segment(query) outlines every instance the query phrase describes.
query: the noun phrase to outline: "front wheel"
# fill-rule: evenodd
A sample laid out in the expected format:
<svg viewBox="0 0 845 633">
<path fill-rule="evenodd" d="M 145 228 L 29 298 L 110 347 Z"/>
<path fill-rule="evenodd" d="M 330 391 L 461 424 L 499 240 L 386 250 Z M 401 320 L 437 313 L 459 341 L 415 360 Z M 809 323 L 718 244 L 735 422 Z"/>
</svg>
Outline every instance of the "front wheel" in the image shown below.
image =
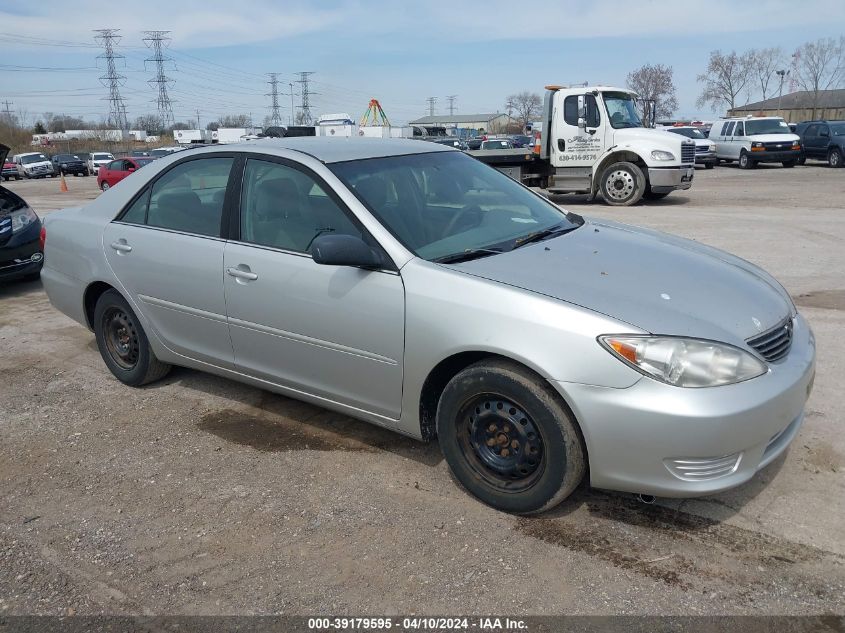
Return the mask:
<svg viewBox="0 0 845 633">
<path fill-rule="evenodd" d="M 749 156 L 745 150 L 743 150 L 740 155 L 739 160 L 739 167 L 742 169 L 752 169 L 755 165 L 753 160 Z"/>
<path fill-rule="evenodd" d="M 806 157 L 803 153 L 798 157 L 797 162 L 797 164 L 802 166 L 805 165 L 806 161 Z"/>
<path fill-rule="evenodd" d="M 829 152 L 828 157 L 828 163 L 831 168 L 838 168 L 842 167 L 843 163 L 843 158 L 842 154 L 840 150 L 835 148 Z"/>
<path fill-rule="evenodd" d="M 109 189 L 109 184 L 105 181 L 103 181 L 100 186 L 101 190 L 105 192 L 105 191 Z"/>
<path fill-rule="evenodd" d="M 483 502 L 499 510 L 519 514 L 532 514 L 552 508 L 571 494 L 583 479 L 586 468 L 581 435 L 571 414 L 556 392 L 540 377 L 519 365 L 507 361 L 489 360 L 476 363 L 461 371 L 448 383 L 441 396 L 437 412 L 437 433 L 444 456 L 454 475 L 467 490 Z"/>
<path fill-rule="evenodd" d="M 94 327 L 97 344 L 102 357 L 111 372 L 123 383 L 132 386 L 140 386 L 164 377 L 170 371 L 170 365 L 162 362 L 156 358 L 140 323 L 126 300 L 116 290 L 108 290 L 101 295 L 96 304 L 94 314 Z"/>
<path fill-rule="evenodd" d="M 708 162 L 710 163 L 705 163 L 705 169 L 714 169 L 717 163 L 713 162 Z"/>
<path fill-rule="evenodd" d="M 641 169 L 635 164 L 628 162 L 613 163 L 605 169 L 600 179 L 600 187 L 602 195 L 606 203 L 613 206 L 631 206 L 641 199 L 646 189 L 646 179 Z"/>
<path fill-rule="evenodd" d="M 797 164 L 797 160 L 793 160 L 789 161 L 783 161 L 781 165 L 785 168 L 792 168 Z"/>
</svg>

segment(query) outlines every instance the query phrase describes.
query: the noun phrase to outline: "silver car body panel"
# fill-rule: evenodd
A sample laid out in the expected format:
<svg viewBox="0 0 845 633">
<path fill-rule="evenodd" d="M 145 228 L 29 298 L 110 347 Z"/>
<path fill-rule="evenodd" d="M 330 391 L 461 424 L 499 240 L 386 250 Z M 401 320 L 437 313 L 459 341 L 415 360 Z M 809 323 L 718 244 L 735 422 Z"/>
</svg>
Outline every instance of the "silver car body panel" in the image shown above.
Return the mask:
<svg viewBox="0 0 845 633">
<path fill-rule="evenodd" d="M 421 396 L 427 378 L 440 363 L 461 354 L 496 354 L 520 362 L 548 381 L 568 404 L 583 430 L 593 486 L 669 496 L 705 495 L 743 482 L 783 451 L 799 429 L 814 370 L 815 347 L 812 333 L 781 286 L 764 271 L 734 256 L 687 240 L 614 223 L 593 221 L 564 236 L 463 264 L 443 265 L 416 258 L 384 228 L 325 165 L 334 161 L 455 150 L 433 144 L 387 139 L 284 139 L 191 151 L 192 156 L 226 151 L 286 157 L 316 172 L 360 220 L 394 262 L 399 273 L 319 266 L 307 255 L 111 222 L 146 182 L 186 156 L 185 152 L 159 159 L 107 191 L 85 208 L 67 209 L 46 216 L 47 243 L 43 281 L 53 306 L 89 327 L 82 297 L 91 283 L 103 282 L 119 289 L 134 308 L 159 359 L 213 373 L 337 410 L 417 438 L 422 437 Z M 595 337 L 610 333 L 658 333 L 710 338 L 745 347 L 745 340 L 793 313 L 793 347 L 785 360 L 769 365 L 766 375 L 734 385 L 687 390 L 659 383 L 616 359 L 598 344 Z M 245 264 L 259 279 L 241 284 L 224 270 Z M 110 245 L 123 236 L 134 250 L 121 256 Z M 146 268 L 149 257 L 159 262 L 144 272 L 128 265 L 132 254 Z M 695 466 L 705 475 L 682 478 L 677 474 Z M 125 237 L 129 228 L 148 235 Z"/>
</svg>

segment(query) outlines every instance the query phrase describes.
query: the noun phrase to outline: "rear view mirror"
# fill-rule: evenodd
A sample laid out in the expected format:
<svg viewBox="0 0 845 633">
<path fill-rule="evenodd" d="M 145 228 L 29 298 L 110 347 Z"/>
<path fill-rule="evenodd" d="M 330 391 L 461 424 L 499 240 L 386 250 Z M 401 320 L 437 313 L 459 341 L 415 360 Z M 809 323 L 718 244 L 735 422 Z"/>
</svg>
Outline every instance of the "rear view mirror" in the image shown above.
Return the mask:
<svg viewBox="0 0 845 633">
<path fill-rule="evenodd" d="M 355 236 L 338 234 L 340 235 L 321 235 L 315 238 L 310 249 L 314 262 L 322 265 L 347 266 L 363 268 L 378 268 L 382 266 L 382 259 L 378 251 L 364 242 L 361 238 Z"/>
</svg>

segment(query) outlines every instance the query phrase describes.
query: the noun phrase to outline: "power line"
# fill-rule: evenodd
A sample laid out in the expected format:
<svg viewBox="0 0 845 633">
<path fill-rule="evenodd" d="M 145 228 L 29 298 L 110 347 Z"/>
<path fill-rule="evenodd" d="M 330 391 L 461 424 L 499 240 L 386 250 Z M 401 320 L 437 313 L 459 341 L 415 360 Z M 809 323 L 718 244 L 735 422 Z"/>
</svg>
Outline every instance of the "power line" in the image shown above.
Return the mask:
<svg viewBox="0 0 845 633">
<path fill-rule="evenodd" d="M 270 118 L 273 126 L 281 126 L 281 118 L 279 101 L 278 82 L 277 73 L 268 73 L 270 80 L 266 83 L 269 83 L 272 91 L 266 95 L 271 97 L 271 113 Z"/>
<path fill-rule="evenodd" d="M 446 97 L 449 103 L 448 107 L 449 109 L 449 115 L 452 116 L 454 115 L 455 106 L 454 105 L 457 95 L 450 95 Z"/>
<path fill-rule="evenodd" d="M 146 36 L 143 40 L 148 47 L 152 49 L 153 56 L 144 60 L 145 66 L 147 62 L 155 62 L 156 69 L 154 78 L 147 81 L 151 85 L 157 85 L 158 95 L 156 102 L 161 123 L 164 128 L 168 128 L 175 124 L 172 103 L 167 90 L 167 83 L 174 81 L 165 75 L 165 63 L 173 61 L 164 55 L 163 48 L 167 46 L 171 38 L 166 35 L 171 31 L 143 31 Z"/>
<path fill-rule="evenodd" d="M 436 101 L 437 103 L 437 97 L 433 96 L 429 97 L 428 97 L 426 101 L 427 101 L 429 110 L 429 116 L 434 116 Z"/>
<path fill-rule="evenodd" d="M 300 77 L 297 83 L 301 84 L 300 96 L 301 98 L 300 113 L 301 123 L 305 125 L 310 125 L 313 121 L 310 109 L 310 97 L 319 93 L 311 92 L 309 84 L 309 77 L 315 73 L 308 70 L 296 73 Z"/>
<path fill-rule="evenodd" d="M 121 130 L 124 140 L 128 138 L 128 123 L 125 104 L 120 92 L 120 88 L 127 78 L 117 72 L 115 60 L 124 58 L 124 56 L 114 51 L 114 46 L 119 42 L 120 38 L 117 34 L 118 29 L 96 29 L 94 33 L 99 33 L 95 38 L 103 47 L 105 52 L 97 57 L 97 59 L 105 59 L 106 65 L 106 73 L 100 77 L 101 84 L 109 89 L 109 96 L 105 98 L 110 103 L 110 119 Z"/>
</svg>

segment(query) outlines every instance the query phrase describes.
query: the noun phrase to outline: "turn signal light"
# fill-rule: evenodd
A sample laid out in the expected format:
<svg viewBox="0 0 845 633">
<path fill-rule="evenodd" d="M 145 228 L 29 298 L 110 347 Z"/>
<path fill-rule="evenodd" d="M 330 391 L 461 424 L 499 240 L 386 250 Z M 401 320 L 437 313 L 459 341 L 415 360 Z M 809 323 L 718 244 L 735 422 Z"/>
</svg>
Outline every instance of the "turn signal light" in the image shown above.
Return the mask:
<svg viewBox="0 0 845 633">
<path fill-rule="evenodd" d="M 636 364 L 637 361 L 636 350 L 635 346 L 617 340 L 609 339 L 607 342 L 615 352 L 630 362 Z"/>
</svg>

